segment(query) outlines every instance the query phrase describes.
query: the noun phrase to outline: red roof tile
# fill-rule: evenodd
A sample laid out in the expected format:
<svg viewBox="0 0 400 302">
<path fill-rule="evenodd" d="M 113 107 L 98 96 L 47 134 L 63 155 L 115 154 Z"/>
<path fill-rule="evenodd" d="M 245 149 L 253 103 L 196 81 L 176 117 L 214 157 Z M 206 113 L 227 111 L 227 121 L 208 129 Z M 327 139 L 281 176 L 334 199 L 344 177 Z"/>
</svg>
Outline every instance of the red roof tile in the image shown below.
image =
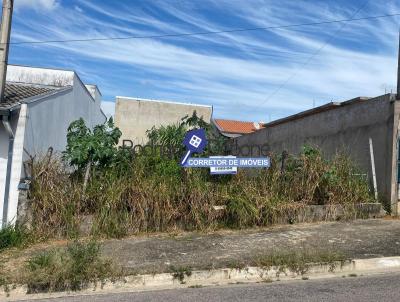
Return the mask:
<svg viewBox="0 0 400 302">
<path fill-rule="evenodd" d="M 251 133 L 258 130 L 262 128 L 264 128 L 261 123 L 246 122 L 242 121 L 230 120 L 218 119 L 213 120 L 222 132 L 234 133 L 243 134 Z M 255 128 L 258 123 L 259 127 L 260 128 Z"/>
</svg>

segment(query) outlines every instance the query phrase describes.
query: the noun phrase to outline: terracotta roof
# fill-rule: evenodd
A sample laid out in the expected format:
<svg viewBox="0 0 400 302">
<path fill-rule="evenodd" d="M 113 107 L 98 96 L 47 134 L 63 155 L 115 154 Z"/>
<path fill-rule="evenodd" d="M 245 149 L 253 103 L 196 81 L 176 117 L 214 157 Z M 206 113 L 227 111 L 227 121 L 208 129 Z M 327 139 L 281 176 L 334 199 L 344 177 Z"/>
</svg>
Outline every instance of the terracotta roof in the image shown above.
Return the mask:
<svg viewBox="0 0 400 302">
<path fill-rule="evenodd" d="M 218 128 L 223 132 L 231 133 L 244 134 L 251 133 L 265 127 L 261 123 L 255 122 L 249 122 L 232 120 L 218 119 L 214 119 L 214 121 Z M 258 128 L 255 127 L 258 125 Z"/>
<path fill-rule="evenodd" d="M 6 83 L 5 90 L 5 100 L 2 102 L 0 102 L 0 109 L 8 109 L 20 104 L 23 103 L 23 100 L 33 97 L 50 94 L 58 89 L 53 87 L 47 86 L 43 87 L 41 86 L 24 84 L 16 83 Z"/>
</svg>

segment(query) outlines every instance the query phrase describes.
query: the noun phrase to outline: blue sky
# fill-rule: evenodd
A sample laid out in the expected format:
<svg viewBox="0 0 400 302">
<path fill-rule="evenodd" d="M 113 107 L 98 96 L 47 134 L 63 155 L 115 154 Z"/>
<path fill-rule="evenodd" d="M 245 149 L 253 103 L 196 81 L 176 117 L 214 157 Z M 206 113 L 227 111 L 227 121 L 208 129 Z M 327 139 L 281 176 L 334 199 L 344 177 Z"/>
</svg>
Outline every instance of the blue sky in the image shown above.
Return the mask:
<svg viewBox="0 0 400 302">
<path fill-rule="evenodd" d="M 98 85 L 105 101 L 103 107 L 107 113 L 112 114 L 116 95 L 206 104 L 214 106 L 214 117 L 258 121 L 270 121 L 332 101 L 338 101 L 359 96 L 374 96 L 395 89 L 397 62 L 398 32 L 400 21 L 398 17 L 351 22 L 342 27 L 340 23 L 264 31 L 255 31 L 184 37 L 44 44 L 29 44 L 11 45 L 9 63 L 15 64 L 72 69 L 78 72 L 85 83 L 94 83 Z M 355 17 L 400 13 L 399 1 L 331 0 L 272 0 L 24 0 L 15 0 L 15 7 L 11 40 L 15 42 L 42 40 L 61 40 L 124 36 L 139 36 L 225 30 L 246 27 L 262 27 L 350 18 L 360 7 L 367 3 Z M 318 54 L 309 59 L 319 49 Z"/>
</svg>

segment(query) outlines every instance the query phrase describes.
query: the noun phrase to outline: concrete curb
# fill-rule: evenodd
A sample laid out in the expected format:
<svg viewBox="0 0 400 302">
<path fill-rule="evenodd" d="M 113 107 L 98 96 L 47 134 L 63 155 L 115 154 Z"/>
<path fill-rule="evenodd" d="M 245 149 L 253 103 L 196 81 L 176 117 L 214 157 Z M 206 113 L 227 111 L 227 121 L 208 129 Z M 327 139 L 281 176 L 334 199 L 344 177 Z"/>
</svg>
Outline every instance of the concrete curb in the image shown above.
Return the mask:
<svg viewBox="0 0 400 302">
<path fill-rule="evenodd" d="M 330 278 L 339 277 L 354 277 L 360 275 L 370 275 L 396 272 L 400 272 L 400 257 L 385 257 L 381 258 L 360 259 L 348 261 L 344 263 L 338 262 L 329 265 L 325 264 L 318 264 L 310 266 L 307 273 L 303 275 L 288 271 L 281 272 L 276 268 L 249 267 L 241 269 L 231 268 L 196 271 L 191 272 L 189 275 L 185 275 L 182 281 L 175 277 L 170 273 L 136 275 L 138 276 L 126 276 L 123 281 L 118 281 L 114 283 L 108 282 L 101 287 L 93 285 L 89 288 L 78 292 L 64 292 L 37 294 L 26 294 L 27 290 L 27 286 L 15 286 L 11 289 L 10 296 L 3 290 L 0 291 L 0 301 L 8 301 L 27 300 L 87 295 L 132 292 L 180 288 L 211 286 L 244 283 L 265 282 Z"/>
</svg>

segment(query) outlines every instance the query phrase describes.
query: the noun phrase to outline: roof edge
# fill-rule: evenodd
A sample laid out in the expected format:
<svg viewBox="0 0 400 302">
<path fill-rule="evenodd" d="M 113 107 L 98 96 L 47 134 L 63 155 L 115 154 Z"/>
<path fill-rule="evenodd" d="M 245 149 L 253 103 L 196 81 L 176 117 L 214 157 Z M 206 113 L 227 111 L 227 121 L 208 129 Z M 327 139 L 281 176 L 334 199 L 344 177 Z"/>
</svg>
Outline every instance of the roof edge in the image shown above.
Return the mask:
<svg viewBox="0 0 400 302">
<path fill-rule="evenodd" d="M 213 123 L 220 132 L 223 132 L 229 134 L 250 134 L 255 132 L 264 128 L 265 123 L 250 121 L 228 120 L 230 119 L 215 119 L 215 118 L 211 120 Z M 239 123 L 251 124 L 254 129 L 248 132 L 238 131 L 233 131 L 225 129 L 223 126 L 218 123 L 218 121 L 223 121 Z M 260 127 L 258 130 L 255 126 L 255 123 L 257 123 L 261 126 Z"/>
<path fill-rule="evenodd" d="M 53 96 L 67 92 L 73 89 L 73 87 L 69 86 L 68 86 L 52 91 L 38 95 L 27 98 L 25 98 L 15 104 L 14 104 L 7 108 L 3 109 L 0 111 L 0 115 L 9 115 L 9 113 L 20 108 L 21 104 L 28 104 L 36 102 L 45 99 L 45 98 Z M 2 114 L 2 112 L 8 112 L 8 114 Z"/>
<path fill-rule="evenodd" d="M 295 120 L 318 113 L 330 110 L 334 108 L 340 107 L 341 103 L 339 102 L 330 102 L 330 103 L 311 109 L 303 111 L 299 113 L 282 118 L 271 122 L 265 123 L 264 126 L 266 128 L 284 123 L 286 122 Z"/>
<path fill-rule="evenodd" d="M 123 99 L 140 101 L 151 102 L 165 103 L 172 104 L 180 105 L 193 106 L 204 107 L 213 109 L 212 108 L 214 107 L 211 105 L 207 105 L 192 103 L 188 103 L 173 101 L 164 100 L 154 99 L 150 99 L 134 97 L 121 96 L 117 96 L 114 98 L 119 99 Z"/>
<path fill-rule="evenodd" d="M 211 118 L 211 123 L 216 127 L 218 131 L 223 132 L 223 130 L 218 123 L 217 123 L 215 118 Z"/>
<path fill-rule="evenodd" d="M 8 66 L 26 67 L 30 68 L 45 69 L 59 71 L 65 71 L 72 72 L 76 73 L 74 69 L 68 69 L 52 67 L 36 66 L 20 64 L 8 64 Z"/>
<path fill-rule="evenodd" d="M 239 120 L 227 119 L 217 118 L 214 120 L 225 121 L 239 122 L 242 123 L 260 123 L 262 122 L 254 121 L 247 121 Z M 262 124 L 264 124 L 263 122 Z"/>
<path fill-rule="evenodd" d="M 392 94 L 386 94 L 381 96 L 373 97 L 369 97 L 361 96 L 354 98 L 341 102 L 331 102 L 321 106 L 300 112 L 296 114 L 286 117 L 264 124 L 265 128 L 271 127 L 291 121 L 298 120 L 298 119 L 312 115 L 326 111 L 332 110 L 338 108 L 342 106 L 346 106 L 351 105 L 362 102 L 369 101 L 385 96 Z"/>
<path fill-rule="evenodd" d="M 222 133 L 233 134 L 251 134 L 256 132 L 259 130 L 256 130 L 249 132 L 235 132 L 223 130 L 221 130 Z M 258 129 L 260 130 L 262 129 Z"/>
</svg>

